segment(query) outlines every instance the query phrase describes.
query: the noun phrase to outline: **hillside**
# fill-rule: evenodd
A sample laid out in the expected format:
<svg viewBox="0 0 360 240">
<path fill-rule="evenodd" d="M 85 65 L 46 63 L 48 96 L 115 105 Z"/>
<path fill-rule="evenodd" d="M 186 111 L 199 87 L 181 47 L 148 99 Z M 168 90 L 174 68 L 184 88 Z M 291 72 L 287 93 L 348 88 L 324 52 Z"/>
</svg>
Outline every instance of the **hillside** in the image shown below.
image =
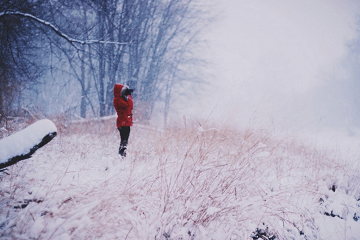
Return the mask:
<svg viewBox="0 0 360 240">
<path fill-rule="evenodd" d="M 0 235 L 2 239 L 360 239 L 360 172 L 329 152 L 305 145 L 293 138 L 277 137 L 264 130 L 237 130 L 190 123 L 165 129 L 156 129 L 141 125 L 132 126 L 127 158 L 123 159 L 117 155 L 119 137 L 112 119 L 100 121 L 56 124 L 59 131 L 58 136 L 29 159 L 8 168 L 7 173 L 2 173 L 0 180 Z"/>
</svg>

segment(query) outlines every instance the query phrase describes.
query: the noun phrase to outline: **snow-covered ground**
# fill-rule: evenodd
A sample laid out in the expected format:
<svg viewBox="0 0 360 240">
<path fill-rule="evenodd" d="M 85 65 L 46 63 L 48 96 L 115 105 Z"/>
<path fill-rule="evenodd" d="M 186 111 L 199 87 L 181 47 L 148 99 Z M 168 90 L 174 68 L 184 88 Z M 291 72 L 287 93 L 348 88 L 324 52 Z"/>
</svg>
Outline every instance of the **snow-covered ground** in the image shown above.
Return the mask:
<svg viewBox="0 0 360 240">
<path fill-rule="evenodd" d="M 349 159 L 345 160 L 322 147 L 315 149 L 308 143 L 288 137 L 277 137 L 263 130 L 250 130 L 238 131 L 211 126 L 193 127 L 175 127 L 162 130 L 136 125 L 132 126 L 127 159 L 121 159 L 117 154 L 119 139 L 118 133 L 114 127 L 115 122 L 111 119 L 89 123 L 76 123 L 77 127 L 70 125 L 57 126 L 60 132 L 55 139 L 34 154 L 33 158 L 8 168 L 8 174 L 2 174 L 0 181 L 0 238 L 6 239 L 263 239 L 360 239 L 360 172 Z"/>
</svg>

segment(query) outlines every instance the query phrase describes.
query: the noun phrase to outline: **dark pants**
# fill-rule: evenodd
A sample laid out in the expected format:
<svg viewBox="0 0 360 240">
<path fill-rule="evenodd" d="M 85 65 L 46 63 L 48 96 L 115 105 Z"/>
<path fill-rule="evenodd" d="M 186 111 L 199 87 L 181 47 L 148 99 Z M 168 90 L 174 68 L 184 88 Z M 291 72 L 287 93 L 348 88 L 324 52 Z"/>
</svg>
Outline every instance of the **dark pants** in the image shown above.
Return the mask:
<svg viewBox="0 0 360 240">
<path fill-rule="evenodd" d="M 126 148 L 127 146 L 130 133 L 130 126 L 125 126 L 127 127 L 119 127 L 118 129 L 120 134 L 121 142 L 120 140 L 119 154 L 122 156 L 126 156 Z"/>
</svg>

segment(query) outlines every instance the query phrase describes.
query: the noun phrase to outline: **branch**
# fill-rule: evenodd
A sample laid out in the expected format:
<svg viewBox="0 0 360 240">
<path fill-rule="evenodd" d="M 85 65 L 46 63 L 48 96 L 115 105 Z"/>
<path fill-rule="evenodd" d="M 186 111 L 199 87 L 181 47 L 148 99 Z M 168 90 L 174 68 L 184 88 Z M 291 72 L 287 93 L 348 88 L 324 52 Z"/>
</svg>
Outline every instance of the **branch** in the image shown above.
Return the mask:
<svg viewBox="0 0 360 240">
<path fill-rule="evenodd" d="M 7 15 L 15 15 L 32 19 L 41 24 L 46 26 L 50 28 L 58 35 L 66 40 L 72 44 L 76 43 L 81 45 L 90 44 L 100 43 L 103 44 L 109 44 L 126 45 L 130 43 L 125 43 L 109 41 L 97 40 L 91 40 L 83 41 L 69 37 L 69 36 L 61 32 L 57 27 L 52 24 L 51 23 L 27 13 L 17 12 L 19 11 L 15 11 L 13 12 L 0 12 L 0 18 Z"/>
</svg>

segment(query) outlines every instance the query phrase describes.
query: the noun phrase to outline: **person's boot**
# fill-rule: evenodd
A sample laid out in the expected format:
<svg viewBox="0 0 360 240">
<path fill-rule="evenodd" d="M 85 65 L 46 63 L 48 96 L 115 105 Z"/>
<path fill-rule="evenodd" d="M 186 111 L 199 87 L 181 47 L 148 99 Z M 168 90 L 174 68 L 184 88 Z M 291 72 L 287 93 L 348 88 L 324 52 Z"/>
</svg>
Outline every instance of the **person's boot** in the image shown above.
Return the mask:
<svg viewBox="0 0 360 240">
<path fill-rule="evenodd" d="M 119 152 L 119 153 L 122 157 L 126 157 L 126 147 L 120 147 Z"/>
<path fill-rule="evenodd" d="M 119 149 L 119 153 L 118 151 L 119 155 L 122 155 L 123 151 L 122 148 L 123 150 L 123 145 L 120 145 Z"/>
</svg>

